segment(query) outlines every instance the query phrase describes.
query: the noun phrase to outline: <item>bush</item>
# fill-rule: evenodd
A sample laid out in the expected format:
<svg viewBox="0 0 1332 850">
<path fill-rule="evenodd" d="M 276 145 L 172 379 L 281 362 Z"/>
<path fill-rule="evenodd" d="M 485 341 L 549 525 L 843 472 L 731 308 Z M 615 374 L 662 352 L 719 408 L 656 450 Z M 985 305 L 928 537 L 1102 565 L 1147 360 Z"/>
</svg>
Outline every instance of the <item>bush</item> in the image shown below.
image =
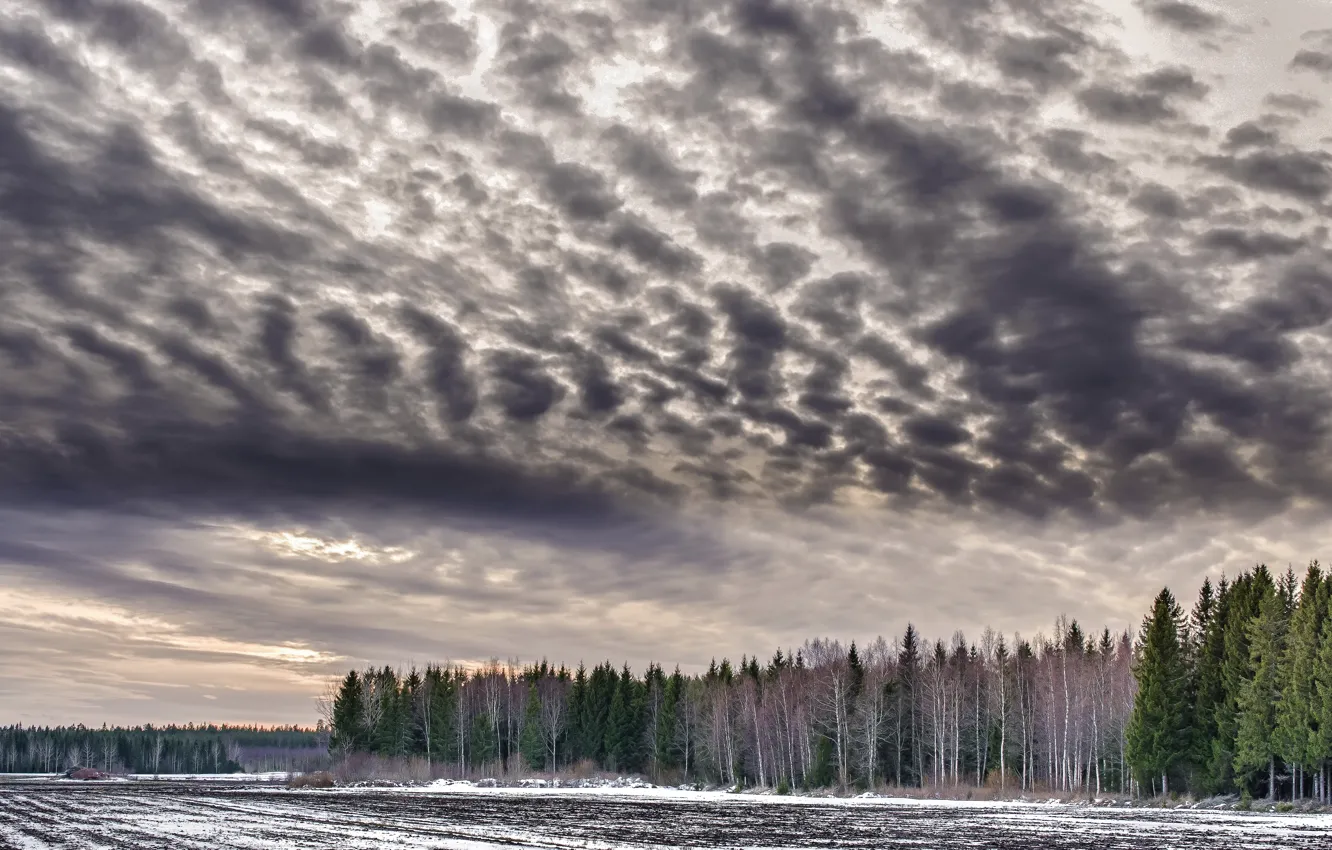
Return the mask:
<svg viewBox="0 0 1332 850">
<path fill-rule="evenodd" d="M 781 795 L 789 795 L 791 791 L 790 783 L 784 775 L 779 781 L 776 787 L 776 794 Z"/>
<path fill-rule="evenodd" d="M 1284 813 L 1294 811 L 1294 805 L 1292 802 L 1284 801 L 1277 804 L 1276 811 Z"/>
<path fill-rule="evenodd" d="M 1252 797 L 1247 789 L 1241 793 L 1241 796 L 1236 808 L 1241 811 L 1249 811 L 1252 807 Z"/>
<path fill-rule="evenodd" d="M 310 773 L 303 773 L 290 778 L 286 784 L 291 788 L 330 788 L 336 786 L 336 781 L 333 775 L 326 771 L 318 771 Z"/>
</svg>

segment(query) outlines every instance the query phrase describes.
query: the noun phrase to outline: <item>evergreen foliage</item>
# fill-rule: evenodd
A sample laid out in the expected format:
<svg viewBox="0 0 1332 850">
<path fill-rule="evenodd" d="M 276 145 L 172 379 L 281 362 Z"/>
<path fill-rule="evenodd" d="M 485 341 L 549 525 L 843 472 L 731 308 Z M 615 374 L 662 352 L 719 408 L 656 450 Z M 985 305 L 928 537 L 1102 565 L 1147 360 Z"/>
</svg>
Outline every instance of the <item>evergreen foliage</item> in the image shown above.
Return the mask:
<svg viewBox="0 0 1332 850">
<path fill-rule="evenodd" d="M 1170 776 L 1176 773 L 1187 755 L 1190 741 L 1186 696 L 1187 671 L 1185 649 L 1181 641 L 1182 611 L 1169 590 L 1164 588 L 1156 598 L 1152 612 L 1142 626 L 1138 661 L 1134 670 L 1138 686 L 1126 740 L 1129 760 L 1139 782 L 1154 784 L 1163 793 L 1168 793 Z"/>
</svg>

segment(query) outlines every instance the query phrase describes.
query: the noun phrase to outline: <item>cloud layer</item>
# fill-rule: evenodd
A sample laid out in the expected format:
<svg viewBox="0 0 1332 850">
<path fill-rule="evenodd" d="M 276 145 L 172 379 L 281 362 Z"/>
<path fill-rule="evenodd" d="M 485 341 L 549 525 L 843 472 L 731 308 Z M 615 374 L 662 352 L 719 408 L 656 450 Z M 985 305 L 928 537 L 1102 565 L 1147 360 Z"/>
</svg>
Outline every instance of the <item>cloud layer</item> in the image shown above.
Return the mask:
<svg viewBox="0 0 1332 850">
<path fill-rule="evenodd" d="M 1146 523 L 1244 529 L 1323 511 L 1332 496 L 1328 331 L 1332 294 L 1326 215 L 1332 207 L 1332 125 L 1317 93 L 1332 69 L 1327 31 L 1300 32 L 1300 0 L 1279 16 L 1191 2 L 908 0 L 903 3 L 650 0 L 548 4 L 523 0 L 419 2 L 4 0 L 0 4 L 0 357 L 0 502 L 11 514 L 0 566 L 59 595 L 104 591 L 120 605 L 142 593 L 110 577 L 149 562 L 172 527 L 212 552 L 219 581 L 245 573 L 220 527 L 358 541 L 410 524 L 413 556 L 374 567 L 395 594 L 411 595 L 413 565 L 453 550 L 421 530 L 438 525 L 462 541 L 504 541 L 613 570 L 531 591 L 555 612 L 616 585 L 655 611 L 673 611 L 703 581 L 740 571 L 789 600 L 804 580 L 788 558 L 733 531 L 788 517 L 782 539 L 847 578 L 875 567 L 873 528 L 896 529 L 921 548 L 937 524 L 1039 550 L 1031 535 L 1113 535 Z M 195 577 L 154 577 L 155 603 L 214 612 L 196 634 L 219 635 L 238 602 L 199 596 Z M 118 517 L 145 534 L 121 551 L 85 552 L 88 517 Z M 516 568 L 525 585 L 542 583 L 504 555 L 469 552 L 480 574 Z M 369 562 L 316 553 L 305 561 L 359 574 Z M 330 645 L 305 622 L 284 632 L 323 653 Z M 717 611 L 713 623 L 763 625 L 781 620 Z M 1271 60 L 1250 74 L 1229 57 L 1252 49 Z M 670 645 L 666 631 L 643 641 L 643 656 Z"/>
</svg>

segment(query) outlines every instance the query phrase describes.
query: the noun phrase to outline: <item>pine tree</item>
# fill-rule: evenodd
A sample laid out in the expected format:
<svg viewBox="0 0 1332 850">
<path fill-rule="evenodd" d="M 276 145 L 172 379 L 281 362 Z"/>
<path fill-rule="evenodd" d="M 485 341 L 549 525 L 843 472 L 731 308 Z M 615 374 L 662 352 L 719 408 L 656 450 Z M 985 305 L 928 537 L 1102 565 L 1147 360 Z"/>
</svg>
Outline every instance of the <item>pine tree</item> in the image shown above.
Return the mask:
<svg viewBox="0 0 1332 850">
<path fill-rule="evenodd" d="M 1270 593 L 1262 600 L 1259 616 L 1248 624 L 1251 676 L 1240 693 L 1235 759 L 1235 771 L 1250 784 L 1265 769 L 1268 775 L 1267 794 L 1269 800 L 1276 798 L 1276 764 L 1278 755 L 1275 737 L 1277 701 L 1280 683 L 1278 673 L 1284 641 L 1286 601 L 1283 593 Z"/>
<path fill-rule="evenodd" d="M 1128 758 L 1139 780 L 1155 788 L 1158 777 L 1160 794 L 1169 794 L 1169 779 L 1187 755 L 1190 743 L 1188 731 L 1185 700 L 1187 671 L 1180 639 L 1182 610 L 1168 589 L 1163 589 L 1157 596 L 1151 613 L 1144 622 L 1140 638 L 1140 654 L 1134 672 L 1139 687 L 1127 732 Z"/>
</svg>

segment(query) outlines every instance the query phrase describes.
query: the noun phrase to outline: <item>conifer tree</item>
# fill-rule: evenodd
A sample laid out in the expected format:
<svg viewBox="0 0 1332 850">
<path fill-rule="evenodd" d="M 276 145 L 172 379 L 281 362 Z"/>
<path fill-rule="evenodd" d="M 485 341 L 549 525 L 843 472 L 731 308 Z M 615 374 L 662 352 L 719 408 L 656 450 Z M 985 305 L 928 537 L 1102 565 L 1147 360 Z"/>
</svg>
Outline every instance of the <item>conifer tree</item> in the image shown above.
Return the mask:
<svg viewBox="0 0 1332 850">
<path fill-rule="evenodd" d="M 642 730 L 639 718 L 643 707 L 643 701 L 638 684 L 627 665 L 619 677 L 613 694 L 606 729 L 605 749 L 608 763 L 613 771 L 628 771 L 637 768 L 641 750 Z"/>
<path fill-rule="evenodd" d="M 1320 613 L 1322 621 L 1317 659 L 1314 669 L 1314 698 L 1315 748 L 1321 764 L 1320 779 L 1322 794 L 1325 802 L 1332 801 L 1332 772 L 1328 769 L 1332 761 L 1332 574 L 1328 575 L 1320 594 Z"/>
<path fill-rule="evenodd" d="M 913 624 L 908 623 L 902 641 L 898 659 L 898 680 L 896 689 L 897 701 L 898 744 L 895 762 L 896 782 L 900 785 L 906 784 L 915 785 L 921 783 L 923 773 L 921 766 L 923 755 L 921 751 L 917 708 L 918 704 L 917 691 L 921 660 L 920 637 Z M 802 656 L 797 655 L 797 663 L 802 662 Z"/>
<path fill-rule="evenodd" d="M 1156 597 L 1151 614 L 1144 621 L 1140 638 L 1141 654 L 1133 670 L 1139 686 L 1127 732 L 1128 758 L 1138 778 L 1164 795 L 1169 793 L 1169 778 L 1176 770 L 1188 752 L 1189 742 L 1185 697 L 1187 671 L 1180 639 L 1182 611 L 1169 590 L 1164 588 Z"/>
<path fill-rule="evenodd" d="M 1258 617 L 1263 599 L 1277 592 L 1266 565 L 1260 565 L 1251 572 L 1239 576 L 1231 588 L 1223 638 L 1223 658 L 1221 668 L 1223 697 L 1217 705 L 1215 713 L 1216 724 L 1207 771 L 1221 790 L 1234 790 L 1236 786 L 1235 765 L 1240 709 L 1240 695 L 1253 675 L 1249 639 L 1249 623 Z"/>
<path fill-rule="evenodd" d="M 356 671 L 352 670 L 344 678 L 334 700 L 332 715 L 333 727 L 329 745 L 331 752 L 346 754 L 364 749 L 366 745 L 366 734 L 363 723 L 362 688 L 361 680 Z"/>
<path fill-rule="evenodd" d="M 500 756 L 499 741 L 495 729 L 495 723 L 487 712 L 479 712 L 475 717 L 472 724 L 470 739 L 471 749 L 470 757 L 472 767 L 477 768 L 484 767 L 498 761 Z"/>
<path fill-rule="evenodd" d="M 657 748 L 655 759 L 661 769 L 666 770 L 674 768 L 678 763 L 677 731 L 679 723 L 679 704 L 684 695 L 684 678 L 677 666 L 671 676 L 666 679 L 663 694 L 662 706 L 657 722 L 657 729 L 655 737 Z"/>
<path fill-rule="evenodd" d="M 460 757 L 458 753 L 458 732 L 457 687 L 450 672 L 437 666 L 427 666 L 425 678 L 426 724 L 428 732 L 427 756 L 432 761 L 457 762 Z"/>
<path fill-rule="evenodd" d="M 400 733 L 402 738 L 400 752 L 412 755 L 424 755 L 426 751 L 426 722 L 428 715 L 426 710 L 424 681 L 417 669 L 413 667 L 402 681 L 400 697 L 400 712 L 404 718 Z"/>
<path fill-rule="evenodd" d="M 585 665 L 581 661 L 573 678 L 569 693 L 568 711 L 569 725 L 568 741 L 570 752 L 569 757 L 572 764 L 588 756 L 585 740 L 584 728 L 588 683 Z"/>
<path fill-rule="evenodd" d="M 1306 770 L 1316 770 L 1320 761 L 1316 739 L 1315 668 L 1317 663 L 1321 622 L 1319 611 L 1324 583 L 1320 567 L 1315 561 L 1309 567 L 1301 587 L 1298 602 L 1292 614 L 1287 635 L 1286 648 L 1278 664 L 1278 695 L 1276 707 L 1276 727 L 1274 731 L 1274 749 L 1281 759 L 1295 770 L 1292 786 L 1292 797 L 1297 800 L 1302 794 L 1302 776 Z"/>
<path fill-rule="evenodd" d="M 854 641 L 852 641 L 848 650 L 847 660 L 850 677 L 848 692 L 848 706 L 854 706 L 863 686 L 865 671 Z"/>
<path fill-rule="evenodd" d="M 1284 641 L 1286 602 L 1284 593 L 1268 593 L 1261 602 L 1259 616 L 1248 624 L 1251 675 L 1240 694 L 1234 770 L 1251 784 L 1264 769 L 1268 773 L 1267 794 L 1269 801 L 1276 797 L 1276 764 L 1278 756 L 1276 738 L 1276 707 L 1280 685 L 1278 671 Z"/>
<path fill-rule="evenodd" d="M 546 765 L 547 755 L 541 723 L 541 702 L 536 682 L 532 681 L 528 687 L 528 697 L 526 702 L 520 744 L 520 752 L 528 767 L 533 770 L 542 770 Z"/>
<path fill-rule="evenodd" d="M 1205 580 L 1193 614 L 1193 628 L 1196 648 L 1193 659 L 1191 682 L 1192 702 L 1190 763 L 1195 767 L 1198 786 L 1209 793 L 1221 793 L 1226 776 L 1209 769 L 1213 741 L 1217 735 L 1217 712 L 1225 697 L 1222 675 L 1225 645 L 1225 627 L 1228 617 L 1230 587 L 1223 576 L 1214 594 L 1210 580 Z"/>
</svg>

